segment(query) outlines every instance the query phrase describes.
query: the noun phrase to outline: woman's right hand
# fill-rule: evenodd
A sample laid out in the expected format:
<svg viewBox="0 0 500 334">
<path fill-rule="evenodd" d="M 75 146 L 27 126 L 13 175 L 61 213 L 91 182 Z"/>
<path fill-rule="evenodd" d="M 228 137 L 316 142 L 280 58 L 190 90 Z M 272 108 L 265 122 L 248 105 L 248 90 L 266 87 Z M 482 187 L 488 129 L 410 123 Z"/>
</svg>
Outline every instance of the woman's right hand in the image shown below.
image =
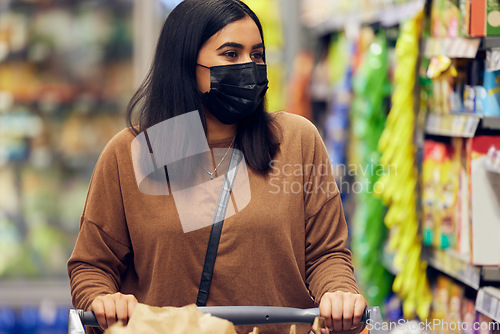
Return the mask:
<svg viewBox="0 0 500 334">
<path fill-rule="evenodd" d="M 91 305 L 91 309 L 94 313 L 101 328 L 106 329 L 118 321 L 122 321 L 126 326 L 138 302 L 134 295 L 126 295 L 119 293 L 114 294 L 103 295 L 95 298 Z"/>
</svg>

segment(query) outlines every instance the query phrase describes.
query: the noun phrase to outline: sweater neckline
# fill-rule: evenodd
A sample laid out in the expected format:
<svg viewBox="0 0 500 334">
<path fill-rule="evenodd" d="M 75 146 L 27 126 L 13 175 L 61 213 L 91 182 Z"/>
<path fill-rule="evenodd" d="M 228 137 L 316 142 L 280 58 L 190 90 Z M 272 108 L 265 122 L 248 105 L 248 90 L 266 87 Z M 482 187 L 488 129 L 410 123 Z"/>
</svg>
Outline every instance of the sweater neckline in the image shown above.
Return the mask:
<svg viewBox="0 0 500 334">
<path fill-rule="evenodd" d="M 233 139 L 233 137 L 228 137 L 230 138 L 226 138 L 215 140 L 209 140 L 208 143 L 209 147 L 227 147 L 232 143 Z"/>
</svg>

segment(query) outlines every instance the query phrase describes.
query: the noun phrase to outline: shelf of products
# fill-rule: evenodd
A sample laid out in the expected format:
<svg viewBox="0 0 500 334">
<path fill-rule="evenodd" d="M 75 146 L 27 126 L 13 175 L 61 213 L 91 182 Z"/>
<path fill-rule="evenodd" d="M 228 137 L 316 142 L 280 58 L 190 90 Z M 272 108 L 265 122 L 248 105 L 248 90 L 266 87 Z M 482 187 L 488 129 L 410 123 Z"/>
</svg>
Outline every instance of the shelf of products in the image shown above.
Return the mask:
<svg viewBox="0 0 500 334">
<path fill-rule="evenodd" d="M 11 1 L 0 13 L 0 185 L 0 279 L 5 280 L 22 277 L 45 279 L 66 275 L 65 266 L 78 232 L 79 221 L 93 167 L 101 150 L 113 135 L 125 127 L 124 113 L 132 92 L 133 74 L 133 47 L 132 34 L 133 1 L 81 1 L 59 0 L 42 2 L 24 1 Z"/>
<path fill-rule="evenodd" d="M 379 24 L 383 27 L 389 27 L 397 24 L 412 17 L 424 7 L 425 0 L 390 1 L 380 2 L 368 1 L 362 4 L 357 2 L 340 2 L 324 0 L 303 0 L 302 18 L 304 23 L 319 34 L 326 34 L 343 29 L 351 24 L 363 25 L 366 24 Z"/>
<path fill-rule="evenodd" d="M 484 16 L 478 14 L 497 10 L 497 4 L 473 3 L 436 0 L 431 4 L 430 30 L 425 41 L 420 71 L 421 93 L 421 110 L 428 116 L 423 129 L 426 134 L 440 137 L 428 137 L 424 144 L 421 178 L 422 186 L 422 226 L 423 242 L 427 247 L 424 256 L 430 266 L 475 290 L 479 293 L 486 282 L 500 282 L 498 235 L 498 208 L 499 179 L 491 175 L 486 164 L 488 151 L 500 145 L 500 108 L 497 97 L 499 84 L 500 55 L 497 49 L 500 45 L 500 37 L 486 35 L 498 35 L 499 31 L 490 26 L 490 22 L 484 22 Z M 492 312 L 486 313 L 478 306 L 478 311 L 492 318 Z M 480 34 L 477 30 L 478 26 L 487 29 Z M 475 38 L 469 36 L 487 36 Z"/>
<path fill-rule="evenodd" d="M 500 268 L 484 267 L 471 265 L 467 259 L 452 250 L 445 250 L 426 247 L 423 256 L 430 266 L 463 283 L 476 290 L 480 289 L 481 280 L 496 281 L 500 281 Z"/>
<path fill-rule="evenodd" d="M 472 138 L 475 134 L 481 119 L 481 116 L 472 114 L 436 114 L 430 113 L 427 118 L 425 129 L 427 134 L 454 137 L 463 137 Z"/>
<path fill-rule="evenodd" d="M 477 295 L 471 294 L 464 286 L 444 275 L 438 275 L 433 284 L 433 304 L 430 322 L 439 321 L 439 324 L 435 326 L 432 332 L 447 333 L 497 333 L 500 326 L 496 321 L 495 313 L 498 313 L 498 295 L 493 295 L 498 289 L 483 287 L 478 291 Z M 427 331 L 421 333 L 428 333 Z"/>
<path fill-rule="evenodd" d="M 495 321 L 500 322 L 500 289 L 498 288 L 488 286 L 486 287 L 482 287 L 478 292 L 476 302 L 476 310 L 481 313 L 486 315 Z"/>
<path fill-rule="evenodd" d="M 470 58 L 468 59 L 476 58 L 478 51 L 492 51 L 490 50 L 500 48 L 500 37 L 484 37 L 480 38 L 462 37 L 429 37 L 424 40 L 423 52 L 423 56 L 429 58 L 443 55 L 452 58 Z"/>
<path fill-rule="evenodd" d="M 68 310 L 72 308 L 69 281 L 68 279 L 56 278 L 58 279 L 32 280 L 27 279 L 11 280 L 0 280 L 0 333 L 10 334 L 19 333 L 41 333 L 62 334 L 67 333 L 68 327 Z"/>
<path fill-rule="evenodd" d="M 475 114 L 463 113 L 438 114 L 430 113 L 427 117 L 425 128 L 426 133 L 432 135 L 470 138 L 474 137 L 478 128 L 481 128 L 493 130 L 500 130 L 500 117 L 488 116 L 484 116 Z"/>
<path fill-rule="evenodd" d="M 328 54 L 324 63 L 318 64 L 316 82 L 325 82 L 329 85 L 328 106 L 325 112 L 325 123 L 320 128 L 324 129 L 325 143 L 334 163 L 340 166 L 358 166 L 367 171 L 348 172 L 352 178 L 348 183 L 345 173 L 340 175 L 341 184 L 350 183 L 351 188 L 345 186 L 342 196 L 345 207 L 349 208 L 351 203 L 356 208 L 355 212 L 346 210 L 352 230 L 351 246 L 354 265 L 363 269 L 358 272 L 357 280 L 369 303 L 375 305 L 382 305 L 392 290 L 400 299 L 405 318 L 411 318 L 417 315 L 422 319 L 428 316 L 432 295 L 426 281 L 426 271 L 420 260 L 419 242 L 417 213 L 413 210 L 417 200 L 415 188 L 417 175 L 411 143 L 413 139 L 413 101 L 411 97 L 415 87 L 415 81 L 407 69 L 415 67 L 419 54 L 418 46 L 419 22 L 414 18 L 403 24 L 388 31 L 379 25 L 363 26 L 354 39 L 347 31 L 334 34 L 327 45 Z M 382 254 L 387 240 L 392 254 Z M 413 284 L 407 283 L 410 278 Z"/>
<path fill-rule="evenodd" d="M 343 194 L 357 211 L 349 220 L 352 225 L 352 245 L 354 266 L 361 268 L 358 283 L 369 298 L 379 298 L 386 290 L 384 285 L 373 282 L 388 272 L 396 276 L 392 284 L 392 298 L 399 299 L 397 318 L 443 319 L 450 322 L 464 320 L 482 323 L 497 319 L 498 305 L 488 296 L 496 296 L 484 285 L 497 285 L 500 281 L 498 231 L 498 205 L 500 178 L 491 174 L 494 163 L 485 164 L 486 154 L 491 147 L 500 148 L 500 51 L 500 36 L 486 36 L 500 33 L 487 31 L 482 35 L 470 30 L 469 18 L 475 22 L 479 15 L 470 18 L 472 1 L 427 0 L 425 15 L 416 15 L 413 26 L 407 22 L 389 30 L 385 28 L 383 12 L 378 20 L 369 14 L 378 1 L 365 1 L 365 11 L 355 8 L 358 4 L 335 4 L 331 1 L 304 0 L 303 21 L 321 35 L 329 34 L 327 62 L 318 64 L 318 82 L 326 83 L 328 95 L 325 126 L 326 144 L 339 164 L 384 165 L 397 166 L 397 175 L 386 169 L 380 178 L 373 171 L 368 184 L 382 185 L 384 189 L 379 194 L 374 187 L 372 193 Z M 386 134 L 377 139 L 380 109 L 388 114 L 384 124 Z M 423 135 L 422 151 L 417 151 L 413 145 L 414 130 Z M 413 89 L 414 79 L 408 68 L 418 68 L 419 89 Z M 382 89 L 386 84 L 390 93 L 392 110 L 382 103 L 387 97 Z M 382 211 L 371 201 L 379 196 L 383 199 Z M 387 44 L 391 55 L 387 72 L 385 55 Z M 379 213 L 384 216 L 383 221 L 389 232 L 379 224 Z M 348 133 L 348 139 L 339 140 L 338 132 Z M 487 301 L 476 302 L 478 292 Z M 379 259 L 384 269 L 372 264 Z M 354 183 L 367 177 L 356 175 Z M 417 3 L 404 2 L 401 6 L 411 6 Z M 413 97 L 420 98 L 420 104 L 412 101 Z M 491 59 L 488 66 L 484 54 Z M 397 35 L 396 50 L 392 50 Z M 413 113 L 415 104 L 419 110 Z"/>
<path fill-rule="evenodd" d="M 431 37 L 427 39 L 426 38 L 423 50 L 423 55 L 429 58 L 431 57 L 444 55 L 453 58 L 475 58 L 480 47 L 482 40 L 478 38 L 439 38 Z"/>
</svg>

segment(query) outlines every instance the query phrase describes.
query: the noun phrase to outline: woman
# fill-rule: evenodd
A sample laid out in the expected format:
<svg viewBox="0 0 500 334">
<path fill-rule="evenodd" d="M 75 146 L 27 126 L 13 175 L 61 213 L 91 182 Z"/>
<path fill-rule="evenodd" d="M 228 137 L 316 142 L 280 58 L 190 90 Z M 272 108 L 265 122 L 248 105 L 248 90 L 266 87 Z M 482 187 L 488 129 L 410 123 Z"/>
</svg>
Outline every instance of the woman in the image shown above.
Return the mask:
<svg viewBox="0 0 500 334">
<path fill-rule="evenodd" d="M 240 0 L 185 0 L 172 11 L 164 25 L 149 75 L 130 103 L 128 113 L 129 128 L 116 135 L 105 148 L 95 168 L 81 220 L 79 236 L 68 264 L 74 307 L 93 311 L 103 329 L 119 320 L 127 322 L 137 302 L 158 306 L 182 306 L 196 302 L 211 228 L 207 226 L 186 231 L 182 221 L 171 171 L 165 167 L 164 181 L 169 184 L 167 194 L 149 193 L 140 184 L 131 148 L 137 138 L 145 138 L 153 156 L 147 130 L 168 120 L 179 119 L 196 109 L 210 149 L 209 162 L 204 158 L 191 172 L 206 183 L 226 173 L 236 147 L 243 153 L 251 198 L 224 221 L 207 301 L 207 305 L 261 305 L 306 308 L 318 306 L 329 330 L 359 330 L 359 322 L 366 303 L 357 289 L 349 250 L 345 248 L 347 230 L 340 199 L 324 145 L 315 127 L 304 118 L 282 112 L 273 114 L 265 113 L 263 99 L 267 86 L 262 28 L 257 16 Z M 283 333 L 287 327 L 264 327 L 260 332 Z M 195 201 L 190 207 L 192 211 L 202 211 L 206 206 Z M 167 144 L 165 151 L 180 148 L 182 144 Z M 132 116 L 138 109 L 139 125 L 133 125 Z M 237 200 L 232 195 L 229 205 L 236 207 Z M 191 129 L 176 129 L 180 133 Z M 238 173 L 235 185 L 241 177 Z"/>
</svg>

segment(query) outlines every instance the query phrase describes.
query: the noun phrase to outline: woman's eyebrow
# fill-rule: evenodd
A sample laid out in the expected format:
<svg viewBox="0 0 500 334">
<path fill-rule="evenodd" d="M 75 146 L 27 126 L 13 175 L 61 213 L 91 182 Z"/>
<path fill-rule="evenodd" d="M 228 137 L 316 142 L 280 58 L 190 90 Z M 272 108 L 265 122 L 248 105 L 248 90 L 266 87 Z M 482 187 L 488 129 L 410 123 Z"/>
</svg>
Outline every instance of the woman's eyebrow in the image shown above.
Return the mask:
<svg viewBox="0 0 500 334">
<path fill-rule="evenodd" d="M 243 45 L 238 43 L 232 42 L 227 42 L 223 44 L 216 50 L 219 50 L 225 47 L 233 47 L 241 49 L 245 48 L 244 47 Z"/>
<path fill-rule="evenodd" d="M 216 50 L 219 50 L 225 47 L 233 47 L 241 49 L 244 49 L 244 47 L 242 44 L 234 42 L 227 42 L 223 44 Z M 264 43 L 258 43 L 251 48 L 254 49 L 264 48 Z"/>
</svg>

